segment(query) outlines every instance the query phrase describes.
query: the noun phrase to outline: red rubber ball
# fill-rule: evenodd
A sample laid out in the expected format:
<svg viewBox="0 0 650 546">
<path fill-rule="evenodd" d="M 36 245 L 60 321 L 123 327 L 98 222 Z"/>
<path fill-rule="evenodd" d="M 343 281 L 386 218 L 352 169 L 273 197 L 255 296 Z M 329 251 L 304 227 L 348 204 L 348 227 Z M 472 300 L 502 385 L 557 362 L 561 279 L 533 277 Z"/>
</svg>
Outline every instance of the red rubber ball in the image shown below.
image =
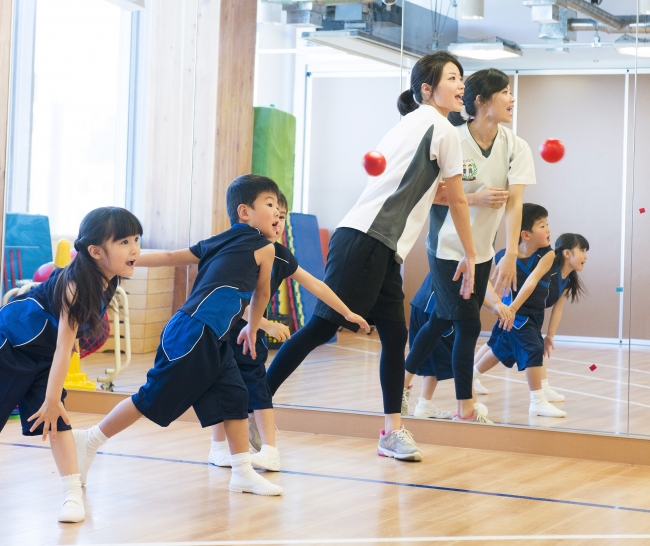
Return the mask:
<svg viewBox="0 0 650 546">
<path fill-rule="evenodd" d="M 364 155 L 363 160 L 363 166 L 367 173 L 371 176 L 378 176 L 382 174 L 385 170 L 386 166 L 386 160 L 384 156 L 379 152 L 375 151 L 370 151 Z"/>
<path fill-rule="evenodd" d="M 53 262 L 49 262 L 39 267 L 36 271 L 33 276 L 33 282 L 43 282 L 49 279 L 52 272 L 55 268 Z"/>
<path fill-rule="evenodd" d="M 560 140 L 556 139 L 548 139 L 540 146 L 540 152 L 541 156 L 546 162 L 553 163 L 560 161 L 563 157 L 565 152 L 565 148 L 563 144 Z"/>
</svg>

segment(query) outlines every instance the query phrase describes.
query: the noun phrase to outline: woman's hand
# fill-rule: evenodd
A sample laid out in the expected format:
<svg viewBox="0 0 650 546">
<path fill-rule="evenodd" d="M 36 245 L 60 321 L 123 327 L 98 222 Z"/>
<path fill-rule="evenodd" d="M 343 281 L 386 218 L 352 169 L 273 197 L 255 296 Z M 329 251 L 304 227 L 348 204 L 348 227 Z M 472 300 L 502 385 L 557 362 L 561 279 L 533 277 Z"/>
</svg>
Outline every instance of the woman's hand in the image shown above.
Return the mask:
<svg viewBox="0 0 650 546">
<path fill-rule="evenodd" d="M 482 190 L 473 194 L 468 194 L 468 198 L 470 206 L 479 206 L 488 208 L 499 209 L 507 202 L 510 193 L 506 190 L 498 188 L 487 187 Z"/>
<path fill-rule="evenodd" d="M 465 255 L 459 262 L 454 276 L 452 280 L 455 281 L 459 280 L 462 274 L 461 288 L 459 292 L 464 299 L 469 299 L 474 291 L 475 261 L 476 260 Z"/>
<path fill-rule="evenodd" d="M 42 422 L 43 426 L 43 442 L 47 437 L 49 432 L 52 441 L 56 439 L 57 425 L 58 418 L 61 417 L 66 424 L 70 426 L 70 420 L 66 412 L 64 405 L 60 399 L 51 401 L 46 398 L 39 410 L 28 419 L 29 422 L 36 420 L 30 430 L 30 432 L 34 432 Z"/>
</svg>

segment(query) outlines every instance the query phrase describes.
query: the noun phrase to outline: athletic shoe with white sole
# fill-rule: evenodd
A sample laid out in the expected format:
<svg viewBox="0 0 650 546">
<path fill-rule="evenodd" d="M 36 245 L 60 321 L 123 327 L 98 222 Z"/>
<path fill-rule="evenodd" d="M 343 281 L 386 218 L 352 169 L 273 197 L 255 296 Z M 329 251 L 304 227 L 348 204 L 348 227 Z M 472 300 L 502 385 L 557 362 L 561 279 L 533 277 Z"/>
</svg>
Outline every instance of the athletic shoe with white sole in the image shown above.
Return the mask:
<svg viewBox="0 0 650 546">
<path fill-rule="evenodd" d="M 475 389 L 476 394 L 487 395 L 489 394 L 489 390 L 482 385 L 478 378 L 474 378 L 473 381 L 474 391 Z"/>
<path fill-rule="evenodd" d="M 480 403 L 474 403 L 474 408 L 476 412 L 481 414 L 485 417 L 487 417 L 488 413 L 488 409 L 484 404 Z"/>
<path fill-rule="evenodd" d="M 262 442 L 256 422 L 254 414 L 250 414 L 248 419 L 249 423 L 249 445 L 251 453 L 257 453 L 261 450 L 262 446 Z"/>
<path fill-rule="evenodd" d="M 383 430 L 380 431 L 380 435 L 377 453 L 381 456 L 386 457 L 391 457 L 399 460 L 419 462 L 423 460 L 423 456 L 413 438 L 410 432 L 403 428 L 387 433 Z"/>
<path fill-rule="evenodd" d="M 281 467 L 280 458 L 280 454 L 277 448 L 269 445 L 263 445 L 259 453 L 251 454 L 251 463 L 253 467 L 276 472 L 280 471 Z"/>
<path fill-rule="evenodd" d="M 223 467 L 231 467 L 231 456 L 229 448 L 227 442 L 218 442 L 212 441 L 211 447 L 208 459 L 209 463 L 216 466 Z"/>
<path fill-rule="evenodd" d="M 495 424 L 490 420 L 483 414 L 475 410 L 470 418 L 463 418 L 457 414 L 454 415 L 453 420 L 455 421 L 469 423 Z"/>
<path fill-rule="evenodd" d="M 550 404 L 546 399 L 541 402 L 531 402 L 529 409 L 529 414 L 541 416 L 562 418 L 566 416 L 566 412 Z"/>
<path fill-rule="evenodd" d="M 66 496 L 59 514 L 58 521 L 64 523 L 75 523 L 83 521 L 85 518 L 85 510 L 82 501 L 75 496 Z"/>
<path fill-rule="evenodd" d="M 564 402 L 565 400 L 565 396 L 558 393 L 551 388 L 549 387 L 543 389 L 545 398 L 549 402 Z"/>
<path fill-rule="evenodd" d="M 409 402 L 412 386 L 413 385 L 409 385 L 408 388 L 403 388 L 403 393 L 401 409 L 401 416 L 409 416 Z"/>
<path fill-rule="evenodd" d="M 414 416 L 421 418 L 446 419 L 451 419 L 454 414 L 450 411 L 442 410 L 434 406 L 431 400 L 420 397 L 414 411 Z"/>
<path fill-rule="evenodd" d="M 275 496 L 282 495 L 283 491 L 283 488 L 270 482 L 255 472 L 255 477 L 247 478 L 233 474 L 231 478 L 229 488 L 231 492 L 246 493 L 251 493 L 266 496 Z"/>
</svg>

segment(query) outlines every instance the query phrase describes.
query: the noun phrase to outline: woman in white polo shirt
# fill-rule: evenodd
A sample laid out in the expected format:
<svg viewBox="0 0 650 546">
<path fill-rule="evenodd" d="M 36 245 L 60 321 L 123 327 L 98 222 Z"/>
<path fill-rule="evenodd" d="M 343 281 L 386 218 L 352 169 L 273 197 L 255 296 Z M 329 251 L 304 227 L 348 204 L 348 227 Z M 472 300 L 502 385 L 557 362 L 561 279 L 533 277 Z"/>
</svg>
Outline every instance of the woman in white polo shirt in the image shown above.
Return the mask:
<svg viewBox="0 0 650 546">
<path fill-rule="evenodd" d="M 486 293 L 494 250 L 493 245 L 498 227 L 505 212 L 506 224 L 506 254 L 494 272 L 496 293 L 500 296 L 511 288 L 516 289 L 516 265 L 522 210 L 522 199 L 524 186 L 536 183 L 532 153 L 527 143 L 501 124 L 512 122 L 514 100 L 510 91 L 508 76 L 499 70 L 487 69 L 475 73 L 467 78 L 463 100 L 465 107 L 463 112 L 450 114 L 449 119 L 459 129 L 463 156 L 463 183 L 466 194 L 477 193 L 487 188 L 503 189 L 509 191 L 504 210 L 503 203 L 496 201 L 493 207 L 470 206 L 470 220 L 477 253 L 474 291 L 470 299 L 461 298 L 459 281 L 450 281 L 450 275 L 463 255 L 463 248 L 451 221 L 448 207 L 434 204 L 430 212 L 430 230 L 427 239 L 427 247 L 436 301 L 435 311 L 416 337 L 406 362 L 405 394 L 413 376 L 431 353 L 443 334 L 453 326 L 455 333 L 452 362 L 458 408 L 456 419 L 488 422 L 474 410 L 472 402 L 472 377 L 474 350 L 481 329 L 480 309 Z"/>
<path fill-rule="evenodd" d="M 446 118 L 451 111 L 461 111 L 463 104 L 462 67 L 456 58 L 445 52 L 437 52 L 419 59 L 411 72 L 411 88 L 398 97 L 398 108 L 404 117 L 382 140 L 376 149 L 386 157 L 387 166 L 384 174 L 370 179 L 358 201 L 337 227 L 330 242 L 324 282 L 356 313 L 374 320 L 382 345 L 380 372 L 385 418 L 385 430 L 380 433 L 378 454 L 403 460 L 421 461 L 422 455 L 409 432 L 401 427 L 401 406 L 405 348 L 407 337 L 404 314 L 400 265 L 412 247 L 427 219 L 440 178 L 445 178 L 450 211 L 464 250 L 458 264 L 457 276 L 462 276 L 462 293 L 470 298 L 474 273 L 474 250 L 469 219 L 469 210 L 462 183 L 462 158 L 459 133 Z M 268 370 L 267 380 L 273 394 L 315 347 L 331 340 L 340 325 L 356 332 L 359 328 L 319 300 L 312 317 L 305 326 L 284 343 Z"/>
</svg>

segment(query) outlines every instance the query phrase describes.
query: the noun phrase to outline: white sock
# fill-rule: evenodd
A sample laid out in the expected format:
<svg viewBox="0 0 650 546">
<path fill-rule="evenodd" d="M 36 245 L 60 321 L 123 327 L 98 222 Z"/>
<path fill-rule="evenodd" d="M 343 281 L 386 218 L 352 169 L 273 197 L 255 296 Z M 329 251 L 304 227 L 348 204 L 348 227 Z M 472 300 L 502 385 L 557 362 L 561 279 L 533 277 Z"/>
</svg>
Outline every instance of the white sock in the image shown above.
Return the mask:
<svg viewBox="0 0 650 546">
<path fill-rule="evenodd" d="M 531 403 L 537 404 L 541 404 L 542 403 L 546 400 L 545 398 L 543 389 L 539 389 L 541 390 L 531 391 L 530 393 L 530 397 Z"/>
<path fill-rule="evenodd" d="M 98 449 L 108 441 L 108 439 L 100 429 L 99 425 L 95 425 L 88 430 L 88 447 L 92 450 L 93 454 L 97 452 Z"/>
<path fill-rule="evenodd" d="M 550 388 L 549 381 L 548 379 L 543 379 L 541 382 L 542 386 L 542 390 Z"/>
<path fill-rule="evenodd" d="M 245 452 L 231 455 L 231 463 L 232 473 L 245 479 L 256 480 L 259 476 L 254 470 L 251 464 L 251 455 L 249 452 Z"/>
<path fill-rule="evenodd" d="M 228 445 L 227 440 L 222 441 L 218 441 L 212 440 L 212 448 L 220 450 L 227 450 L 229 449 Z"/>
<path fill-rule="evenodd" d="M 480 373 L 475 365 L 473 368 L 473 378 L 478 378 L 482 375 L 481 371 Z"/>
<path fill-rule="evenodd" d="M 64 495 L 64 504 L 68 501 L 72 501 L 77 503 L 81 506 L 83 506 L 82 494 L 81 475 L 79 474 L 74 474 L 72 475 L 64 476 L 60 477 Z"/>
</svg>

